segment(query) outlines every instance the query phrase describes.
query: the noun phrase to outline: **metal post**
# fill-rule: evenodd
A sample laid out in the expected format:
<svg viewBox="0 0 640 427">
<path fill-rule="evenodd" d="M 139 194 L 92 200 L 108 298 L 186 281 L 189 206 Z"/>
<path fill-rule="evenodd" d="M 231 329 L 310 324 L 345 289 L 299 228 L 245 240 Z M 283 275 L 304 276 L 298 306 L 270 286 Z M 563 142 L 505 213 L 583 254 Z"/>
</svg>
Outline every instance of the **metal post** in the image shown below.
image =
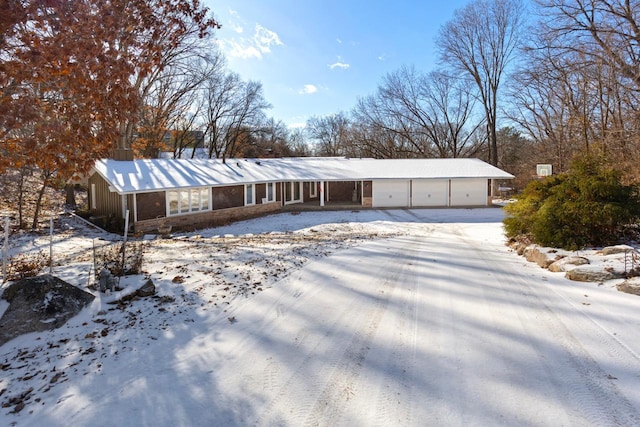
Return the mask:
<svg viewBox="0 0 640 427">
<path fill-rule="evenodd" d="M 49 265 L 50 263 L 49 274 L 53 276 L 53 249 L 52 251 L 53 243 L 53 215 L 51 215 L 50 220 L 50 235 L 49 256 Z"/>
<path fill-rule="evenodd" d="M 124 273 L 125 269 L 125 257 L 127 238 L 128 234 L 129 218 L 129 210 L 127 209 L 126 211 L 124 232 L 122 250 L 122 273 Z"/>
<path fill-rule="evenodd" d="M 7 282 L 6 281 L 7 275 L 7 268 L 8 246 L 8 242 L 9 232 L 10 220 L 9 216 L 5 216 L 5 231 L 3 251 L 3 283 Z"/>
</svg>

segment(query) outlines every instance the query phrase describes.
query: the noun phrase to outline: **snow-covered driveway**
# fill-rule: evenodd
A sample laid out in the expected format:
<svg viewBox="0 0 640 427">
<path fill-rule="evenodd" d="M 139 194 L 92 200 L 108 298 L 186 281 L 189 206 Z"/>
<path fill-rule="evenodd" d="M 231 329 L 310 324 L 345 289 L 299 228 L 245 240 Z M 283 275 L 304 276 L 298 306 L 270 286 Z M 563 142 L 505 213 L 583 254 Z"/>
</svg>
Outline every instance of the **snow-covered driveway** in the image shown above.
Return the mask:
<svg viewBox="0 0 640 427">
<path fill-rule="evenodd" d="M 560 274 L 544 270 L 509 251 L 503 240 L 500 209 L 472 210 L 398 210 L 272 217 L 219 229 L 216 233 L 252 233 L 243 244 L 242 235 L 216 247 L 206 236 L 158 242 L 151 252 L 148 268 L 162 295 L 173 292 L 174 304 L 142 300 L 121 311 L 107 311 L 104 304 L 51 334 L 24 336 L 2 346 L 0 386 L 8 386 L 7 394 L 16 395 L 33 386 L 30 403 L 18 414 L 0 413 L 0 425 L 97 426 L 441 426 L 542 426 L 640 426 L 640 298 L 595 284 L 570 282 Z M 275 235 L 277 246 L 268 252 L 275 265 L 259 261 L 249 245 L 274 245 L 256 234 L 282 225 L 312 236 L 329 235 L 342 224 L 346 229 L 368 231 L 372 236 L 300 265 L 275 260 L 275 254 L 287 251 L 286 236 Z M 213 283 L 211 277 L 197 273 L 209 270 L 207 258 L 222 253 L 226 264 L 258 262 L 270 271 L 277 264 L 277 278 L 254 269 L 253 276 L 238 273 L 236 281 L 251 283 L 260 275 L 264 289 L 243 295 L 220 294 L 230 286 Z M 177 270 L 182 280 L 172 281 L 182 256 L 194 265 Z M 321 215 L 339 225 L 306 224 Z M 283 267 L 293 272 L 283 279 L 279 274 Z M 235 253 L 221 251 L 233 242 Z"/>
<path fill-rule="evenodd" d="M 307 265 L 276 291 L 261 295 L 233 313 L 238 322 L 225 328 L 202 354 L 218 353 L 210 379 L 220 394 L 216 405 L 226 409 L 217 420 L 225 425 L 428 425 L 638 425 L 640 421 L 640 369 L 637 301 L 629 307 L 630 296 L 594 287 L 588 293 L 559 277 L 527 265 L 507 250 L 491 231 L 499 231 L 495 224 L 451 223 L 423 225 L 415 235 L 370 242 Z"/>
</svg>

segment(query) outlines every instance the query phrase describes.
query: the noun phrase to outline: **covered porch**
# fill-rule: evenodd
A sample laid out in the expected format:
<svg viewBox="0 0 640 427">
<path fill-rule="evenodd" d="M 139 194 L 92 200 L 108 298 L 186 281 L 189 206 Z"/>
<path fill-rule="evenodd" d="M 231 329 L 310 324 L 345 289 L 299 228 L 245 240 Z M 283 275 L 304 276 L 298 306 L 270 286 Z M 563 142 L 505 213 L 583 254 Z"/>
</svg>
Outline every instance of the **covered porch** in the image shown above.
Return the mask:
<svg viewBox="0 0 640 427">
<path fill-rule="evenodd" d="M 348 209 L 366 207 L 371 207 L 371 191 L 372 185 L 371 181 L 354 180 L 348 181 L 347 180 L 341 181 L 336 180 L 332 181 L 294 181 L 284 182 L 282 186 L 283 190 L 283 194 L 284 208 L 303 206 L 299 209 L 293 208 L 292 210 L 310 209 L 309 210 L 326 208 L 335 209 Z"/>
</svg>

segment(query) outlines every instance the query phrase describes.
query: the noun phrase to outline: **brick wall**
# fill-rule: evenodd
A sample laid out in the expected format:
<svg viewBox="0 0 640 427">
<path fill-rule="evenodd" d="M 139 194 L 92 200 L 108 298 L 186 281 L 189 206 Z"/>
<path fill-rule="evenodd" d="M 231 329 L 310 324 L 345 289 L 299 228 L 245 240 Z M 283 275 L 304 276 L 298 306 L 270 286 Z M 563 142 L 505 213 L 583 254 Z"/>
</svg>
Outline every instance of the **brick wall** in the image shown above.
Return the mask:
<svg viewBox="0 0 640 427">
<path fill-rule="evenodd" d="M 170 225 L 175 229 L 192 229 L 212 227 L 223 225 L 235 221 L 247 219 L 271 213 L 280 210 L 282 204 L 278 202 L 216 210 L 190 214 L 171 216 L 164 218 L 152 219 L 134 222 L 134 231 L 143 233 L 147 232 L 152 233 L 156 233 L 160 225 Z"/>
</svg>

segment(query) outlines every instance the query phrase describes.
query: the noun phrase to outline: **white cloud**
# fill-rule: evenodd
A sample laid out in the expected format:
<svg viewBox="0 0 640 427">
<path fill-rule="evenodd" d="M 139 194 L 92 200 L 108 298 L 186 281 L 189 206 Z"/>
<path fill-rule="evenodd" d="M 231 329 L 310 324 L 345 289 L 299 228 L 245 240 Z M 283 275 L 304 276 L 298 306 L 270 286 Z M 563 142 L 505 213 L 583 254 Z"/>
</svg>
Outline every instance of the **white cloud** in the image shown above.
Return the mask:
<svg viewBox="0 0 640 427">
<path fill-rule="evenodd" d="M 278 34 L 256 23 L 255 32 L 253 38 L 254 44 L 264 53 L 269 53 L 272 45 L 283 45 L 283 44 L 278 35 Z"/>
<path fill-rule="evenodd" d="M 244 28 L 241 25 L 237 24 L 232 26 L 232 31 L 237 32 L 235 33 L 242 34 L 244 32 Z"/>
<path fill-rule="evenodd" d="M 329 64 L 328 67 L 332 70 L 337 69 L 335 68 L 346 69 L 350 68 L 350 64 L 344 62 L 341 56 L 338 56 L 336 62 L 332 64 Z"/>
<path fill-rule="evenodd" d="M 315 93 L 319 90 L 318 89 L 315 85 L 310 84 L 306 84 L 299 92 L 299 94 L 300 94 L 306 95 Z"/>
<path fill-rule="evenodd" d="M 339 38 L 337 38 L 336 41 L 338 44 L 342 44 L 343 43 L 341 39 Z"/>
<path fill-rule="evenodd" d="M 350 64 L 339 61 L 335 63 L 329 65 L 329 68 L 333 70 L 333 69 L 337 68 L 346 69 L 350 68 Z"/>
<path fill-rule="evenodd" d="M 254 58 L 261 59 L 262 55 L 261 51 L 254 46 L 246 43 L 233 41 L 228 41 L 224 43 L 228 48 L 229 54 L 234 57 L 245 59 Z"/>
<path fill-rule="evenodd" d="M 242 37 L 224 41 L 223 43 L 226 48 L 230 56 L 246 59 L 253 58 L 261 59 L 263 55 L 271 52 L 272 46 L 284 45 L 277 33 L 266 28 L 258 24 L 256 24 L 254 33 L 252 37 Z M 237 26 L 235 30 L 239 35 L 242 31 L 242 27 Z M 241 31 L 236 31 L 238 27 Z"/>
</svg>

